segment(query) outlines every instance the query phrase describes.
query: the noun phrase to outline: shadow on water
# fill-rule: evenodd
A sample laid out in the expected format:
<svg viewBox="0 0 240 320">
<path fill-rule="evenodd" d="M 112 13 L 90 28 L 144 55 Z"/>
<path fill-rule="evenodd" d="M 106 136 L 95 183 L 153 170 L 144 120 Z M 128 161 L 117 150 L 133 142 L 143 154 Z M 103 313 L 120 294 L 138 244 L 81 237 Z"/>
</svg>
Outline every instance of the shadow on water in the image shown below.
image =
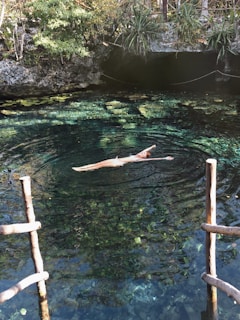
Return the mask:
<svg viewBox="0 0 240 320">
<path fill-rule="evenodd" d="M 218 97 L 211 95 L 136 93 L 121 93 L 104 96 L 89 94 L 69 102 L 24 110 L 7 109 L 1 118 L 0 137 L 1 155 L 0 216 L 2 223 L 25 221 L 18 176 L 31 175 L 36 215 L 44 227 L 40 231 L 40 244 L 46 270 L 51 274 L 48 283 L 49 302 L 53 319 L 185 319 L 204 319 L 203 311 L 206 306 L 206 287 L 200 278 L 205 263 L 204 250 L 204 234 L 199 228 L 204 219 L 205 195 L 205 160 L 210 157 L 218 159 L 218 223 L 239 225 L 239 161 L 240 155 L 239 132 L 239 114 L 237 108 L 237 97 Z M 8 237 L 1 242 L 1 289 L 28 274 L 32 268 L 26 237 L 22 236 L 22 241 Z M 171 162 L 164 161 L 129 164 L 119 168 L 112 168 L 80 173 L 74 172 L 71 167 L 92 163 L 108 158 L 133 154 L 153 144 L 158 145 L 153 157 L 172 155 L 175 159 Z M 240 287 L 237 275 L 239 260 L 239 240 L 220 238 L 218 249 L 219 275 Z M 35 309 L 34 287 L 29 289 L 1 307 L 2 319 L 32 319 Z M 221 319 L 235 319 L 237 306 L 220 293 L 219 299 Z M 21 316 L 21 307 L 28 311 L 26 316 Z"/>
</svg>

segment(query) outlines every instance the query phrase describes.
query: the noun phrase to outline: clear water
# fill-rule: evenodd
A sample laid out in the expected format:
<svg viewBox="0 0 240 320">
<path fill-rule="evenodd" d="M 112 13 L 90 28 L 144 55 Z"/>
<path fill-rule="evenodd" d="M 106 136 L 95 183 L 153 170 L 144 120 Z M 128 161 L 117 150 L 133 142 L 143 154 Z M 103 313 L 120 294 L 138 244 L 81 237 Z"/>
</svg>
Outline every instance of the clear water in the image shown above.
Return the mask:
<svg viewBox="0 0 240 320">
<path fill-rule="evenodd" d="M 204 312 L 206 308 L 206 286 L 201 279 L 201 273 L 205 271 L 204 232 L 199 228 L 205 217 L 205 160 L 214 157 L 218 160 L 217 220 L 219 224 L 240 225 L 239 185 L 240 153 L 239 97 L 208 94 L 164 93 L 134 93 L 120 92 L 113 94 L 100 94 L 88 92 L 68 101 L 28 107 L 9 107 L 2 105 L 0 112 L 0 223 L 15 223 L 25 221 L 19 176 L 31 175 L 33 199 L 36 217 L 43 224 L 39 234 L 40 246 L 44 261 L 45 269 L 50 275 L 47 286 L 51 320 L 126 319 L 182 319 L 187 320 L 206 319 Z M 33 272 L 27 235 L 2 236 L 0 247 L 0 287 L 1 291 Z M 117 156 L 126 156 L 138 152 L 153 144 L 157 145 L 154 157 L 172 155 L 176 160 L 128 164 L 120 168 L 107 168 L 96 171 L 79 173 L 72 170 L 72 166 L 78 166 Z M 239 273 L 239 239 L 219 237 L 217 249 L 217 262 L 218 276 L 240 288 Z M 39 319 L 38 303 L 36 287 L 32 286 L 0 307 L 0 319 Z M 219 291 L 219 315 L 221 319 L 238 319 L 240 308 Z"/>
</svg>

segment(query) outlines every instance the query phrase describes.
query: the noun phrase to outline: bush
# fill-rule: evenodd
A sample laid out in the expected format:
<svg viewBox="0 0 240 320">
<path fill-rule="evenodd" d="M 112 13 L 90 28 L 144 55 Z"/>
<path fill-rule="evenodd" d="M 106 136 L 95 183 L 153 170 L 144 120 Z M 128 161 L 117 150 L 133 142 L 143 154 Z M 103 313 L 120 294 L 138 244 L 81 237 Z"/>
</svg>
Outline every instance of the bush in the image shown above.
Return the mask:
<svg viewBox="0 0 240 320">
<path fill-rule="evenodd" d="M 54 55 L 59 54 L 63 55 L 69 58 L 73 53 L 80 56 L 87 56 L 88 52 L 85 35 L 87 22 L 91 20 L 92 13 L 87 11 L 83 8 L 75 3 L 75 1 L 67 0 L 39 0 L 31 3 L 25 12 L 27 17 L 39 21 L 39 31 L 34 39 L 36 45 L 44 47 L 49 53 Z"/>
<path fill-rule="evenodd" d="M 217 59 L 217 63 L 222 60 L 224 59 L 228 52 L 235 54 L 231 49 L 231 44 L 235 37 L 236 36 L 234 28 L 232 24 L 225 22 L 222 24 L 213 25 L 213 28 L 210 34 L 207 39 L 208 41 L 208 48 L 214 49 L 218 52 Z"/>
<path fill-rule="evenodd" d="M 185 43 L 194 44 L 195 44 L 198 38 L 200 37 L 202 29 L 202 26 L 199 20 L 197 12 L 194 6 L 194 5 L 187 3 L 183 3 L 180 8 L 179 12 L 177 12 L 175 17 L 174 18 L 174 23 L 175 21 L 179 40 Z"/>
<path fill-rule="evenodd" d="M 132 13 L 129 19 L 123 22 L 121 28 L 121 32 L 116 41 L 118 43 L 120 42 L 124 49 L 137 55 L 145 56 L 149 50 L 150 40 L 154 38 L 159 31 L 160 27 L 159 23 L 152 17 L 150 10 L 135 6 L 132 9 Z"/>
</svg>

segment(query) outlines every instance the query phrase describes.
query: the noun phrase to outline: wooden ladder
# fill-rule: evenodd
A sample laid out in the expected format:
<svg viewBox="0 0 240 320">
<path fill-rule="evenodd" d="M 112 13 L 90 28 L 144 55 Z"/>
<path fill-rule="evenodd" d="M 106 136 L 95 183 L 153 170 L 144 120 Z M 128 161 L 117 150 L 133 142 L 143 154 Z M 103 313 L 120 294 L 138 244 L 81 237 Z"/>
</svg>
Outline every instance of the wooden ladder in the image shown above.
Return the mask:
<svg viewBox="0 0 240 320">
<path fill-rule="evenodd" d="M 5 235 L 15 234 L 28 232 L 30 240 L 31 252 L 35 268 L 35 273 L 23 279 L 10 288 L 0 293 L 0 303 L 4 303 L 6 301 L 10 299 L 23 290 L 32 284 L 37 283 L 38 287 L 39 303 L 41 314 L 41 320 L 49 320 L 50 318 L 48 306 L 47 295 L 46 287 L 45 282 L 49 277 L 48 272 L 44 271 L 43 261 L 40 250 L 39 246 L 37 230 L 41 228 L 41 223 L 35 220 L 35 216 L 32 202 L 31 187 L 31 180 L 29 176 L 25 176 L 20 179 L 25 205 L 25 211 L 27 223 L 21 223 L 6 225 L 0 225 L 0 234 Z"/>
<path fill-rule="evenodd" d="M 240 227 L 234 227 L 218 225 L 216 223 L 216 181 L 217 161 L 214 159 L 208 159 L 206 162 L 206 223 L 201 224 L 201 228 L 206 232 L 206 272 L 203 273 L 201 277 L 207 284 L 207 296 L 208 294 L 207 312 L 210 319 L 214 320 L 218 320 L 217 303 L 217 288 L 221 290 L 231 297 L 240 305 L 240 291 L 229 283 L 217 278 L 216 269 L 216 234 L 232 235 L 240 236 Z"/>
</svg>

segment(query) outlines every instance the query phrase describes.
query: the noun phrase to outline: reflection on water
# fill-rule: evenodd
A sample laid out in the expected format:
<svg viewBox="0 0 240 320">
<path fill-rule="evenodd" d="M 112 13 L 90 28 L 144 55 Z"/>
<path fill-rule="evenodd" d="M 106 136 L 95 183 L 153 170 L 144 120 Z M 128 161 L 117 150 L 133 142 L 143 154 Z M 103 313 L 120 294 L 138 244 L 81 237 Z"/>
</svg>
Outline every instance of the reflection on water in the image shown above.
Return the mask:
<svg viewBox="0 0 240 320">
<path fill-rule="evenodd" d="M 45 268 L 50 274 L 48 282 L 49 302 L 53 319 L 204 319 L 203 312 L 206 306 L 206 287 L 200 278 L 205 263 L 204 250 L 204 234 L 199 228 L 204 219 L 205 193 L 205 159 L 212 157 L 218 159 L 218 223 L 239 225 L 239 161 L 240 157 L 238 97 L 227 97 L 155 94 L 129 94 L 123 92 L 115 95 L 98 96 L 90 93 L 63 104 L 16 110 L 2 110 L 0 122 L 0 173 L 0 217 L 2 223 L 20 222 L 25 220 L 18 176 L 31 175 L 35 212 L 43 227 L 39 233 L 41 250 L 44 258 Z M 1 290 L 33 271 L 26 237 L 16 239 L 12 236 L 1 241 Z M 77 173 L 70 168 L 118 156 L 126 156 L 138 152 L 153 144 L 157 145 L 153 157 L 174 156 L 174 161 L 159 161 L 128 164 L 120 168 L 111 168 L 90 172 Z M 221 238 L 219 242 L 218 274 L 240 288 L 237 275 L 239 260 L 238 240 Z M 32 286 L 1 307 L 1 319 L 31 319 L 39 317 L 32 314 L 37 308 Z M 221 319 L 236 319 L 232 301 L 220 295 Z M 22 307 L 29 312 L 23 317 L 20 312 Z"/>
</svg>

